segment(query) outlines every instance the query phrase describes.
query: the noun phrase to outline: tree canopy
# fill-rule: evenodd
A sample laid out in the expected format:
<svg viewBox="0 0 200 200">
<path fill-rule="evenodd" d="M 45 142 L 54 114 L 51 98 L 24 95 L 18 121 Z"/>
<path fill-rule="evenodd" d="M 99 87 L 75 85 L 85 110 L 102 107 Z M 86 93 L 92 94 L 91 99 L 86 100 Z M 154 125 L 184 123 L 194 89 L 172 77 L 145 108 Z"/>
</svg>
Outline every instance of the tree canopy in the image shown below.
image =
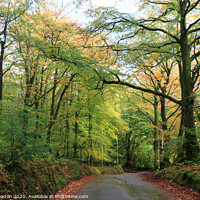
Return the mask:
<svg viewBox="0 0 200 200">
<path fill-rule="evenodd" d="M 162 168 L 176 162 L 192 161 L 199 161 L 199 132 L 200 128 L 199 95 L 200 80 L 199 75 L 199 57 L 200 53 L 199 38 L 200 24 L 199 11 L 200 1 L 180 0 L 172 1 L 150 0 L 140 1 L 140 15 L 119 12 L 116 8 L 101 7 L 97 8 L 92 7 L 86 12 L 92 17 L 85 27 L 66 15 L 64 7 L 56 7 L 47 1 L 41 1 L 13 0 L 15 1 L 1 1 L 0 16 L 1 23 L 0 30 L 1 55 L 0 60 L 0 134 L 0 162 L 7 166 L 13 166 L 19 160 L 43 159 L 49 157 L 73 159 L 93 165 L 108 165 L 116 162 L 129 168 Z M 82 5 L 86 1 L 79 1 Z"/>
</svg>

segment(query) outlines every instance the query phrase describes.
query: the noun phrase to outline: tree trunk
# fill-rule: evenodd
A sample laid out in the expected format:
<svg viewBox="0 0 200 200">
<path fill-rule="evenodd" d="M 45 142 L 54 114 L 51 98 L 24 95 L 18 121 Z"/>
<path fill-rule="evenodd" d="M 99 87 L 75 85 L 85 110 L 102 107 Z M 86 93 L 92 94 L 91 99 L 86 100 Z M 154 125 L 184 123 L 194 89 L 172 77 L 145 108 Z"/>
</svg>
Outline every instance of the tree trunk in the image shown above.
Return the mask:
<svg viewBox="0 0 200 200">
<path fill-rule="evenodd" d="M 66 153 L 66 149 L 67 151 L 67 157 L 69 160 L 70 156 L 70 148 L 69 144 L 70 144 L 69 138 L 70 134 L 70 109 L 72 104 L 73 98 L 73 84 L 71 87 L 71 95 L 68 91 L 66 99 L 67 105 L 66 121 L 66 132 L 64 148 L 64 157 Z"/>
<path fill-rule="evenodd" d="M 2 40 L 1 44 L 1 48 L 0 61 L 0 100 L 4 99 L 3 98 L 3 61 L 5 46 L 4 48 L 5 44 Z"/>
<path fill-rule="evenodd" d="M 91 135 L 92 127 L 92 115 L 93 114 L 89 113 L 89 119 L 88 117 L 89 123 L 89 131 L 88 129 L 89 133 L 89 151 L 88 164 L 91 165 L 92 165 L 93 161 L 92 150 L 92 139 Z"/>
<path fill-rule="evenodd" d="M 129 131 L 126 135 L 126 162 L 124 166 L 128 169 L 132 169 L 131 162 L 130 146 L 130 144 L 132 131 Z"/>
<path fill-rule="evenodd" d="M 41 108 L 41 111 L 44 105 L 44 101 L 43 103 L 41 99 L 38 99 L 38 96 L 35 96 L 35 108 L 37 113 L 36 116 L 36 132 L 38 132 L 39 131 L 41 127 L 40 118 L 40 113 L 39 108 Z M 41 73 L 40 84 L 39 82 L 40 87 L 39 92 L 39 96 L 42 96 L 43 92 L 44 84 L 43 76 L 44 72 L 44 68 L 42 67 Z M 38 85 L 38 80 L 36 75 L 36 85 Z M 38 137 L 41 138 L 41 136 Z M 37 88 L 36 91 L 37 93 Z M 35 138 L 37 138 L 36 136 Z M 44 92 L 45 94 L 45 91 Z"/>
<path fill-rule="evenodd" d="M 70 116 L 69 107 L 67 108 L 66 121 L 66 131 L 65 135 L 66 133 L 65 137 L 64 152 L 64 158 L 66 154 L 66 150 L 67 152 L 67 158 L 69 159 L 70 158 L 69 149 L 69 142 L 70 128 L 70 122 L 69 124 Z"/>
<path fill-rule="evenodd" d="M 75 116 L 75 133 L 74 148 L 74 158 L 77 158 L 78 146 L 78 136 L 79 129 L 78 125 L 79 127 L 78 123 L 79 117 L 79 113 L 80 112 L 76 111 Z"/>
<path fill-rule="evenodd" d="M 182 113 L 180 126 L 179 131 L 178 139 L 177 143 L 178 143 L 177 155 L 178 153 L 176 160 L 179 164 L 180 163 L 183 162 L 185 157 L 184 152 L 185 154 L 184 146 L 182 141 L 182 137 L 184 133 L 183 126 L 183 121 L 184 121 L 183 117 L 184 117 Z M 179 141 L 180 137 L 181 139 L 181 141 Z"/>
<path fill-rule="evenodd" d="M 158 127 L 159 118 L 158 111 L 158 97 L 154 95 L 154 167 L 155 169 L 159 168 L 158 165 L 158 158 L 159 160 L 158 153 L 158 130 L 159 132 Z"/>
<path fill-rule="evenodd" d="M 161 169 L 165 167 L 170 163 L 169 158 L 166 154 L 165 151 L 166 150 L 164 146 L 166 143 L 170 141 L 170 136 L 165 134 L 164 133 L 160 146 L 160 153 L 162 157 L 161 162 L 160 160 L 160 165 Z M 160 97 L 161 108 L 161 112 L 162 126 L 162 130 L 167 130 L 167 122 L 166 111 L 165 100 L 167 100 L 163 97 Z"/>
<path fill-rule="evenodd" d="M 56 90 L 57 86 L 56 88 L 57 84 L 57 70 L 56 68 L 54 75 L 54 87 L 52 92 L 51 105 L 50 120 L 49 127 L 48 125 L 47 138 L 47 143 L 51 144 L 51 131 L 53 126 L 54 120 L 55 104 Z M 50 151 L 51 153 L 51 150 Z"/>
<path fill-rule="evenodd" d="M 8 24 L 6 21 L 5 24 L 4 29 L 0 36 L 3 36 L 3 39 L 0 39 L 1 46 L 0 59 L 0 102 L 3 98 L 3 66 L 4 56 L 5 48 L 7 37 L 7 30 Z"/>
<path fill-rule="evenodd" d="M 55 94 L 57 82 L 57 70 L 56 68 L 54 79 L 54 86 L 52 96 L 51 112 L 50 115 L 50 121 L 47 133 L 47 143 L 51 144 L 51 134 L 52 128 L 59 113 L 60 107 L 61 107 L 61 103 L 63 99 L 64 95 L 72 81 L 75 76 L 75 74 L 71 76 L 70 80 L 69 81 L 68 85 L 67 86 L 66 84 L 60 96 L 55 110 L 55 107 L 54 109 L 56 94 Z M 49 150 L 50 152 L 51 154 L 51 149 Z"/>
<path fill-rule="evenodd" d="M 26 134 L 28 126 L 29 118 L 29 113 L 28 109 L 31 95 L 34 81 L 35 79 L 35 74 L 32 75 L 31 78 L 30 78 L 28 66 L 25 67 L 26 77 L 26 91 L 24 100 L 24 104 L 23 119 L 23 133 Z"/>
<path fill-rule="evenodd" d="M 118 165 L 119 164 L 118 157 L 119 146 L 118 145 L 118 131 L 116 134 L 116 164 Z"/>
<path fill-rule="evenodd" d="M 193 88 L 192 73 L 191 66 L 190 49 L 188 43 L 187 29 L 186 24 L 186 20 L 185 15 L 187 11 L 186 10 L 187 1 L 186 0 L 184 1 L 180 1 L 180 9 L 181 19 L 180 23 L 181 33 L 180 46 L 182 61 L 182 67 L 179 67 L 179 71 L 181 79 L 182 99 L 182 109 L 183 121 L 183 125 L 185 129 L 185 150 L 186 160 L 190 160 L 194 159 L 197 155 L 199 151 L 195 129 L 194 110 L 194 99 Z"/>
<path fill-rule="evenodd" d="M 104 166 L 104 146 L 102 141 L 102 156 L 101 165 L 103 169 Z"/>
</svg>

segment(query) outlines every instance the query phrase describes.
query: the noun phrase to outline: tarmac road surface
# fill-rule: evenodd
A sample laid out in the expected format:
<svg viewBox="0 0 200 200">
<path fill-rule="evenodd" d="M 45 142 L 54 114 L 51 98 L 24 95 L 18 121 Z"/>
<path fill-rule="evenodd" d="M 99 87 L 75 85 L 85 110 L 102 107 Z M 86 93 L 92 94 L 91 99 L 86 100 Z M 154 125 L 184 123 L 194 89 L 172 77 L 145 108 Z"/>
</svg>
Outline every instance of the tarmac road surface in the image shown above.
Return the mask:
<svg viewBox="0 0 200 200">
<path fill-rule="evenodd" d="M 83 195 L 88 195 L 88 199 L 91 200 L 175 200 L 175 198 L 163 191 L 157 188 L 149 183 L 145 182 L 137 176 L 138 174 L 139 173 L 134 173 L 132 174 L 108 175 L 104 175 L 100 176 L 88 183 L 79 191 L 78 190 L 78 194 Z"/>
</svg>

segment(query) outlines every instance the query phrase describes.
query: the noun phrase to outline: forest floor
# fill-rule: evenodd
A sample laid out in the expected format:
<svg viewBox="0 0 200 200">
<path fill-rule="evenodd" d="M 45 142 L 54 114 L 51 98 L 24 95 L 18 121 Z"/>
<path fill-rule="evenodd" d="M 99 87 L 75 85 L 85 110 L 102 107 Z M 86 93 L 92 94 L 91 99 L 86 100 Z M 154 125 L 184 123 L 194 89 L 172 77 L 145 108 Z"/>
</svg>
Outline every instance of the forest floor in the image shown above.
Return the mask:
<svg viewBox="0 0 200 200">
<path fill-rule="evenodd" d="M 159 188 L 164 192 L 168 192 L 178 200 L 199 200 L 200 198 L 200 193 L 194 190 L 181 186 L 180 185 L 175 183 L 171 180 L 164 179 L 159 176 L 154 174 L 155 173 L 141 173 L 143 174 L 138 174 L 139 177 L 145 181 Z M 66 199 L 73 199 L 77 198 L 72 195 L 76 195 L 78 190 L 79 190 L 89 182 L 94 179 L 100 175 L 90 175 L 92 176 L 85 177 L 79 180 L 70 182 L 70 183 L 56 194 L 54 200 L 59 199 L 64 195 L 68 195 L 68 198 Z"/>
</svg>

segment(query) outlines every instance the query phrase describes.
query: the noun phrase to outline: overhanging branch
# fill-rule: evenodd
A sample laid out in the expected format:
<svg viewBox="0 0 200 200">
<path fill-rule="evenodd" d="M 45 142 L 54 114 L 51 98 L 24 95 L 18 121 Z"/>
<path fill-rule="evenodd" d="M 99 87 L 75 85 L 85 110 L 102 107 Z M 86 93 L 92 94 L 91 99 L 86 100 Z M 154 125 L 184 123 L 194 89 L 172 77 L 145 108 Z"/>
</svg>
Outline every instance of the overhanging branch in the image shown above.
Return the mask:
<svg viewBox="0 0 200 200">
<path fill-rule="evenodd" d="M 124 85 L 131 88 L 145 92 L 153 94 L 164 97 L 167 99 L 168 99 L 173 102 L 179 105 L 182 105 L 182 102 L 181 101 L 176 99 L 172 97 L 167 95 L 160 92 L 155 91 L 150 89 L 137 86 L 130 83 L 129 83 L 122 81 L 111 81 L 103 80 L 103 83 L 106 84 Z"/>
</svg>

